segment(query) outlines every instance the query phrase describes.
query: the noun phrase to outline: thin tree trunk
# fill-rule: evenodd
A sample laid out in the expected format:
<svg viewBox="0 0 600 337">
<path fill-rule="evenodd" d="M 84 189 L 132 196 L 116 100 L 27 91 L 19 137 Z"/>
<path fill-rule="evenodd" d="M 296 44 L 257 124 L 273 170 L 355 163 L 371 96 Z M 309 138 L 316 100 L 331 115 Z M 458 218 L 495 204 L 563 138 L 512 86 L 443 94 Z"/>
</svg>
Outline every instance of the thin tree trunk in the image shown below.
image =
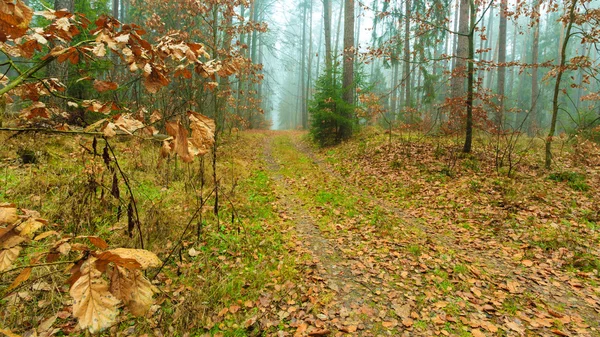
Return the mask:
<svg viewBox="0 0 600 337">
<path fill-rule="evenodd" d="M 463 149 L 463 153 L 470 153 L 472 149 L 473 127 L 473 112 L 474 90 L 474 53 L 475 55 L 474 46 L 474 28 L 476 21 L 476 10 L 472 0 L 471 2 L 467 2 L 470 6 L 470 27 L 472 27 L 468 36 L 468 60 L 467 83 L 467 91 L 466 108 L 467 112 L 466 121 L 466 132 L 465 141 Z"/>
<path fill-rule="evenodd" d="M 373 26 L 371 36 L 371 48 L 374 49 L 376 48 L 377 40 L 377 33 L 378 15 L 374 15 L 373 18 Z M 370 73 L 370 79 L 373 79 L 374 75 L 374 71 L 375 67 L 376 59 L 374 56 L 371 62 Z M 378 7 L 378 0 L 374 0 L 373 3 L 373 10 L 376 14 L 377 13 Z"/>
<path fill-rule="evenodd" d="M 452 62 L 451 70 L 455 69 L 456 67 L 457 56 L 458 50 L 458 34 L 454 34 L 453 37 L 452 49 L 452 53 L 451 54 L 453 55 Z M 454 15 L 454 26 L 452 31 L 454 32 L 458 32 L 459 26 L 459 20 L 460 6 L 461 0 L 456 0 L 455 10 Z"/>
<path fill-rule="evenodd" d="M 332 62 L 331 27 L 331 10 L 332 12 L 331 4 L 331 0 L 323 0 L 323 4 L 324 8 L 323 12 L 324 24 L 325 51 L 326 67 L 326 71 L 332 71 Z"/>
<path fill-rule="evenodd" d="M 575 11 L 577 0 L 571 0 L 572 2 L 569 12 L 569 20 L 567 26 L 566 33 L 563 40 L 561 37 L 562 43 L 560 53 L 560 62 L 556 79 L 553 96 L 552 115 L 550 130 L 546 139 L 545 154 L 545 168 L 550 170 L 552 162 L 552 157 L 551 146 L 556 129 L 557 117 L 559 108 L 558 103 L 558 98 L 560 91 L 560 86 L 563 74 L 565 69 L 564 68 L 566 61 L 568 43 L 571 36 L 571 31 L 573 23 L 575 19 Z"/>
<path fill-rule="evenodd" d="M 495 118 L 496 126 L 499 132 L 504 129 L 504 98 L 505 92 L 506 70 L 505 64 L 506 62 L 506 51 L 507 29 L 507 18 L 506 14 L 507 8 L 507 0 L 502 0 L 500 10 L 499 30 L 498 39 L 498 74 L 497 89 L 498 99 L 497 103 L 498 105 Z"/>
<path fill-rule="evenodd" d="M 412 84 L 411 82 L 410 61 L 411 52 L 410 49 L 410 21 L 412 6 L 411 0 L 406 0 L 405 5 L 405 28 L 404 51 L 404 72 L 403 77 L 405 80 L 405 108 L 411 108 L 412 106 L 411 88 Z M 409 118 L 409 123 L 412 123 L 412 118 Z"/>
<path fill-rule="evenodd" d="M 541 127 L 541 118 L 537 111 L 537 104 L 539 96 L 538 77 L 538 69 L 537 65 L 539 61 L 539 34 L 540 30 L 539 17 L 539 12 L 541 0 L 534 0 L 535 3 L 534 8 L 534 18 L 532 18 L 533 32 L 532 57 L 531 59 L 532 69 L 531 108 L 530 115 L 531 125 L 528 131 L 531 136 L 534 130 Z"/>
<path fill-rule="evenodd" d="M 347 0 L 341 0 L 340 4 L 340 8 L 338 18 L 338 22 L 337 26 L 336 35 L 335 45 L 334 52 L 336 55 L 336 59 L 337 59 L 339 47 L 340 34 L 341 30 L 342 17 L 344 9 L 344 2 Z"/>
<path fill-rule="evenodd" d="M 307 101 L 306 92 L 305 80 L 306 74 L 306 43 L 307 7 L 305 2 L 303 5 L 303 25 L 302 32 L 301 63 L 300 77 L 301 81 L 301 116 L 302 128 L 306 130 L 308 127 L 308 118 L 306 108 L 306 99 Z"/>
<path fill-rule="evenodd" d="M 350 122 L 353 116 L 353 108 L 355 91 L 354 90 L 354 0 L 345 0 L 344 23 L 344 43 L 342 85 L 342 98 L 347 105 L 347 106 L 343 111 L 342 117 L 346 119 L 340 127 L 340 135 L 341 139 L 348 139 L 352 133 L 352 126 Z"/>
<path fill-rule="evenodd" d="M 310 7 L 309 11 L 310 15 L 309 24 L 309 41 L 308 58 L 307 75 L 308 77 L 306 91 L 307 100 L 311 100 L 311 95 L 312 75 L 312 71 L 313 49 L 313 34 L 312 30 L 313 22 L 313 0 L 309 0 L 310 2 Z M 308 103 L 309 102 L 305 103 L 305 108 L 307 112 L 307 121 L 308 119 Z"/>
<path fill-rule="evenodd" d="M 458 98 L 463 97 L 465 91 L 466 59 L 468 58 L 469 46 L 469 39 L 467 35 L 469 34 L 469 12 L 470 4 L 469 0 L 460 0 L 460 9 L 459 28 L 458 45 L 455 66 L 453 71 L 452 86 L 452 94 L 454 98 Z"/>
</svg>

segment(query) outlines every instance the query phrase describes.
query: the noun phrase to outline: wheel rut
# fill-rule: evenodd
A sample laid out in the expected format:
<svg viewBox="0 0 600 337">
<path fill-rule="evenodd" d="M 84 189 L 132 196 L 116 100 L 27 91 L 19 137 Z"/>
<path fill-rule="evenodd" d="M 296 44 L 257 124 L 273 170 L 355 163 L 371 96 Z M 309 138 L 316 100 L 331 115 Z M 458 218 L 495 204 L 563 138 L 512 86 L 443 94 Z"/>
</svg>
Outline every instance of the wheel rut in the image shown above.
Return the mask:
<svg viewBox="0 0 600 337">
<path fill-rule="evenodd" d="M 322 287 L 335 294 L 323 317 L 328 321 L 331 329 L 363 336 L 372 336 L 371 331 L 374 321 L 359 318 L 360 314 L 368 310 L 371 315 L 374 307 L 383 307 L 378 311 L 385 312 L 389 307 L 374 291 L 375 285 L 371 285 L 355 276 L 350 267 L 355 262 L 343 252 L 343 248 L 325 237 L 320 231 L 316 220 L 300 199 L 295 194 L 292 185 L 281 172 L 281 164 L 273 157 L 273 137 L 269 137 L 264 147 L 264 159 L 271 178 L 276 184 L 281 192 L 278 196 L 279 206 L 286 216 L 292 220 L 303 252 L 309 255 L 312 260 L 309 264 L 314 271 L 309 282 L 321 283 Z"/>
</svg>

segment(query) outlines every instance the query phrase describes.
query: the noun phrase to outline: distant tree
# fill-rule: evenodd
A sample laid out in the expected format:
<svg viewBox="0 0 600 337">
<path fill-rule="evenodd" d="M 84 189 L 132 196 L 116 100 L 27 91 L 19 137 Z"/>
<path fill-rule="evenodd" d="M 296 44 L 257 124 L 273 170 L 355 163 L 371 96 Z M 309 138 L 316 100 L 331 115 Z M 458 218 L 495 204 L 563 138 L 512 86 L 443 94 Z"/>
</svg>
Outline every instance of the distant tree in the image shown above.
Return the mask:
<svg viewBox="0 0 600 337">
<path fill-rule="evenodd" d="M 355 53 L 354 46 L 354 0 L 346 0 L 344 19 L 344 42 L 342 86 L 343 90 L 342 97 L 348 108 L 343 111 L 343 118 L 352 119 L 352 106 L 354 102 L 355 93 L 354 88 L 354 57 Z M 342 139 L 346 139 L 350 137 L 352 133 L 352 125 L 348 123 L 342 123 L 340 132 Z"/>
<path fill-rule="evenodd" d="M 498 40 L 498 76 L 497 83 L 498 105 L 495 117 L 496 126 L 500 132 L 503 129 L 504 121 L 504 104 L 506 73 L 506 52 L 507 30 L 507 0 L 501 0 L 499 27 Z"/>
</svg>

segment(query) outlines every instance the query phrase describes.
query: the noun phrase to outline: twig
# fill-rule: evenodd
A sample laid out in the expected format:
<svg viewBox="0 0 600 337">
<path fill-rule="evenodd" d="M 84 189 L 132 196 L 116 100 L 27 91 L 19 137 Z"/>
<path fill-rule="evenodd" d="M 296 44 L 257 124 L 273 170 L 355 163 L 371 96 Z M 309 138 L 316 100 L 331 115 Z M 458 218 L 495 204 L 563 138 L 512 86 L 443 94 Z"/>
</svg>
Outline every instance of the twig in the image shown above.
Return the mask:
<svg viewBox="0 0 600 337">
<path fill-rule="evenodd" d="M 15 267 L 9 270 L 4 271 L 0 273 L 0 276 L 4 275 L 4 274 L 12 272 L 20 269 L 29 268 L 34 268 L 39 267 L 56 265 L 67 264 L 71 264 L 76 262 L 78 261 L 58 261 L 60 262 L 44 263 L 40 264 L 26 265 Z"/>
<path fill-rule="evenodd" d="M 136 201 L 134 195 L 130 186 L 128 178 L 122 170 L 119 164 L 116 156 L 106 137 L 103 137 L 106 143 L 106 145 L 109 149 L 114 159 L 116 166 L 120 173 L 130 194 L 131 200 L 136 216 L 137 227 L 140 237 L 140 248 L 144 249 L 143 235 L 141 229 L 141 224 Z"/>
<path fill-rule="evenodd" d="M 216 190 L 218 185 L 216 185 L 213 189 L 202 202 L 196 210 L 190 219 L 179 238 L 177 244 L 174 246 L 169 254 L 165 259 L 159 269 L 151 279 L 154 280 L 162 270 L 166 264 L 170 259 L 174 253 L 181 244 L 184 237 L 194 220 L 202 210 L 204 205 L 209 198 Z"/>
</svg>

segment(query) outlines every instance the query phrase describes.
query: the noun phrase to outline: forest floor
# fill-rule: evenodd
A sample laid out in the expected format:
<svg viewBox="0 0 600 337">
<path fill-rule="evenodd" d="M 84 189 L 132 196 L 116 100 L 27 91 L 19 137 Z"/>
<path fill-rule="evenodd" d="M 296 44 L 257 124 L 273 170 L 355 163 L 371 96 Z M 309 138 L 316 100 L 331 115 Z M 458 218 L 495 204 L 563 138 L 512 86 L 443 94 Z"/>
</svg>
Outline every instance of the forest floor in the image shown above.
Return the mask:
<svg viewBox="0 0 600 337">
<path fill-rule="evenodd" d="M 157 146 L 130 140 L 113 142 L 123 171 L 127 171 L 140 212 L 141 228 L 146 248 L 156 253 L 166 264 L 152 281 L 159 289 L 155 305 L 145 319 L 135 319 L 126 313 L 105 335 L 196 336 L 323 336 L 327 335 L 394 336 L 600 336 L 600 150 L 591 144 L 558 146 L 554 171 L 540 169 L 539 148 L 519 153 L 516 170 L 495 169 L 492 143 L 479 142 L 475 153 L 464 157 L 452 139 L 393 134 L 393 140 L 379 130 L 365 129 L 352 140 L 334 148 L 316 149 L 302 132 L 250 131 L 224 138 L 217 166 L 221 210 L 218 219 L 213 212 L 210 158 L 187 166 L 176 161 L 157 162 Z M 1 149 L 0 202 L 12 202 L 24 209 L 34 209 L 50 220 L 52 229 L 80 235 L 100 235 L 113 247 L 135 246 L 138 236 L 131 240 L 125 233 L 128 219 L 118 218 L 116 203 L 89 186 L 111 186 L 111 175 L 101 169 L 103 159 L 90 154 L 91 139 L 17 135 L 1 139 L 7 146 Z M 43 335 L 36 326 L 49 325 L 66 335 L 78 334 L 75 320 L 71 317 L 64 268 L 44 267 L 14 291 L 3 291 L 2 305 L 10 309 L 0 316 L 0 325 L 27 335 Z M 43 149 L 39 161 L 29 165 L 19 161 L 23 148 Z M 0 290 L 9 285 L 16 273 L 2 273 Z M 33 243 L 27 250 L 43 249 L 43 243 Z M 200 219 L 189 218 L 199 208 Z M 63 258 L 74 259 L 77 253 L 71 252 Z M 203 207 L 199 200 L 210 200 Z"/>
<path fill-rule="evenodd" d="M 302 133 L 274 133 L 267 139 L 264 151 L 270 174 L 276 183 L 277 205 L 281 216 L 295 222 L 300 251 L 308 254 L 309 273 L 301 274 L 321 309 L 315 317 L 312 302 L 295 309 L 290 316 L 300 332 L 318 333 L 328 329 L 368 336 L 381 334 L 482 336 L 487 335 L 599 335 L 600 289 L 598 282 L 598 232 L 595 223 L 583 220 L 580 213 L 590 214 L 597 194 L 582 196 L 564 191 L 562 197 L 571 196 L 566 206 L 563 200 L 542 200 L 548 207 L 540 208 L 537 202 L 530 202 L 531 193 L 543 194 L 540 198 L 553 198 L 556 182 L 530 178 L 528 184 L 548 184 L 546 192 L 533 187 L 529 193 L 514 178 L 492 177 L 468 164 L 468 172 L 441 175 L 432 161 L 427 144 L 410 142 L 391 146 L 370 136 L 329 150 L 316 151 L 302 139 Z M 565 212 L 562 207 L 577 208 Z"/>
</svg>

